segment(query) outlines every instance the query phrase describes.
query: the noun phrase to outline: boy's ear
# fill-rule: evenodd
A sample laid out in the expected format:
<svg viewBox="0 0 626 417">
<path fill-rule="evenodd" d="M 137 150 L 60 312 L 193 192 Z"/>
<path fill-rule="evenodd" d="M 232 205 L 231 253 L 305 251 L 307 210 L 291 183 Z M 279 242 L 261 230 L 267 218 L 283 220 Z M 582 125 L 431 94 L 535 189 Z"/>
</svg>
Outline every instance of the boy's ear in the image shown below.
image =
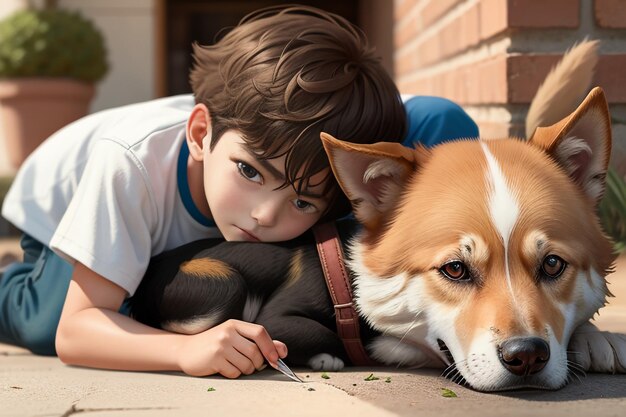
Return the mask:
<svg viewBox="0 0 626 417">
<path fill-rule="evenodd" d="M 587 96 L 575 111 L 560 121 L 549 127 L 538 127 L 529 141 L 549 154 L 581 189 L 593 203 L 598 204 L 604 193 L 612 142 L 610 116 L 607 103 L 602 89 L 596 87 Z"/>
<path fill-rule="evenodd" d="M 210 141 L 211 125 L 211 118 L 208 108 L 203 104 L 196 104 L 192 110 L 187 122 L 186 129 L 186 138 L 190 154 L 195 161 L 202 161 L 204 156 L 203 151 L 205 145 L 204 141 L 206 137 Z"/>
<path fill-rule="evenodd" d="M 419 161 L 428 152 L 424 149 L 410 149 L 398 143 L 381 142 L 367 145 L 341 141 L 326 133 L 322 132 L 320 136 L 328 157 L 333 172 L 341 188 L 351 202 L 356 218 L 367 228 L 373 229 L 377 227 L 383 213 L 394 207 L 408 178 L 415 170 Z"/>
</svg>

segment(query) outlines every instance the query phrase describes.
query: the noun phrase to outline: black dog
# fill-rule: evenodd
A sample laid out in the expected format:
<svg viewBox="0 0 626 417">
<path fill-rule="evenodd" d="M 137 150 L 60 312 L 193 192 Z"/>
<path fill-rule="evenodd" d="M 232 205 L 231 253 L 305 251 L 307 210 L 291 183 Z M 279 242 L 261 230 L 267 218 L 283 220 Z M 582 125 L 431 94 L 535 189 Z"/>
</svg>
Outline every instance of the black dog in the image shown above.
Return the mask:
<svg viewBox="0 0 626 417">
<path fill-rule="evenodd" d="M 272 338 L 282 341 L 289 347 L 289 354 L 286 362 L 293 365 L 305 365 L 316 367 L 308 361 L 319 354 L 326 353 L 350 363 L 342 342 L 337 334 L 333 303 L 329 295 L 312 233 L 286 243 L 229 242 L 215 239 L 196 241 L 153 258 L 145 277 L 131 301 L 131 315 L 137 320 L 153 327 L 162 328 L 181 333 L 199 333 L 231 318 L 254 322 L 264 326 Z M 347 242 L 358 226 L 353 220 L 341 220 L 337 224 L 343 242 Z M 361 320 L 360 326 L 362 339 L 369 341 L 376 333 Z"/>
</svg>

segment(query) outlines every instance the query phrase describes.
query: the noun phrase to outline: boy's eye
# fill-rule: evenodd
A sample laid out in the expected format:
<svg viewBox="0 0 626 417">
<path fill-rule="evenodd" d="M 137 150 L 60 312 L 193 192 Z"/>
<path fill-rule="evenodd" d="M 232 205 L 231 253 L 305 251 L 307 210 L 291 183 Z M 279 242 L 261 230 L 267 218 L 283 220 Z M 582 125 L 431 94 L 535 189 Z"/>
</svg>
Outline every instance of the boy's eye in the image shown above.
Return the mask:
<svg viewBox="0 0 626 417">
<path fill-rule="evenodd" d="M 237 167 L 240 174 L 245 178 L 251 181 L 262 183 L 262 177 L 256 169 L 242 161 L 237 161 Z"/>
<path fill-rule="evenodd" d="M 300 211 L 302 211 L 306 213 L 311 213 L 316 211 L 317 209 L 314 205 L 304 200 L 299 199 L 295 199 L 293 202 L 294 206 Z"/>
<path fill-rule="evenodd" d="M 295 203 L 296 207 L 300 209 L 304 209 L 308 207 L 311 204 L 303 200 L 297 199 L 296 199 Z"/>
</svg>

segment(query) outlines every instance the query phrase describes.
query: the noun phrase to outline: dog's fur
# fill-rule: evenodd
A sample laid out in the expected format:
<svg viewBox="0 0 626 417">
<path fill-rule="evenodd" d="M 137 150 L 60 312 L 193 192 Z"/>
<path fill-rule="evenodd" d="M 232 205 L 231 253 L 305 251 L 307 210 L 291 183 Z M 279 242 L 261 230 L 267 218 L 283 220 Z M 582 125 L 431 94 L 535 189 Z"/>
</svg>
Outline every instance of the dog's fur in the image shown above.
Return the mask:
<svg viewBox="0 0 626 417">
<path fill-rule="evenodd" d="M 340 222 L 365 344 L 372 357 L 384 364 L 408 366 L 448 366 L 447 376 L 483 391 L 531 387 L 554 389 L 566 384 L 572 372 L 587 370 L 624 373 L 626 362 L 626 336 L 601 332 L 588 323 L 610 294 L 605 280 L 615 258 L 611 242 L 602 232 L 595 209 L 603 193 L 611 145 L 610 118 L 602 90 L 595 88 L 574 111 L 548 127 L 535 128 L 530 120 L 531 139 L 461 140 L 413 150 L 391 143 L 356 145 L 321 134 L 333 171 L 351 201 L 361 229 L 353 233 L 350 221 Z M 334 313 L 315 248 L 308 235 L 284 244 L 202 241 L 155 258 L 133 301 L 133 315 L 140 321 L 177 332 L 198 333 L 232 317 L 256 322 L 265 326 L 272 337 L 286 343 L 289 349 L 288 363 L 328 370 L 339 370 L 348 359 L 335 332 Z M 539 108 L 551 108 L 551 99 L 559 101 L 564 73 L 571 77 L 562 89 L 580 83 L 576 69 L 561 68 L 546 79 L 537 97 L 548 102 L 532 104 Z M 585 43 L 571 52 L 594 60 L 596 50 Z M 552 117 L 576 103 L 563 103 Z M 567 352 L 568 341 L 576 352 Z"/>
</svg>

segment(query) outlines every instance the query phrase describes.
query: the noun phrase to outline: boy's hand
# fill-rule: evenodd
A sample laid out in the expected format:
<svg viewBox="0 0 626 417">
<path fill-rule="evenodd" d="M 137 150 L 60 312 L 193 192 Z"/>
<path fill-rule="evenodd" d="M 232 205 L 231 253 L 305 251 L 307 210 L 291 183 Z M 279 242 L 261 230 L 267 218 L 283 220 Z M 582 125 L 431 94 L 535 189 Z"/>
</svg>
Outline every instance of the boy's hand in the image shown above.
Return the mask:
<svg viewBox="0 0 626 417">
<path fill-rule="evenodd" d="M 196 376 L 204 376 L 218 373 L 228 378 L 236 378 L 243 374 L 248 375 L 262 368 L 263 363 L 266 359 L 272 367 L 276 367 L 278 358 L 287 356 L 287 348 L 284 343 L 272 340 L 264 327 L 256 324 L 235 320 L 229 320 L 217 326 L 198 334 L 188 336 L 184 342 L 178 354 L 178 361 L 182 371 L 189 375 Z"/>
</svg>

